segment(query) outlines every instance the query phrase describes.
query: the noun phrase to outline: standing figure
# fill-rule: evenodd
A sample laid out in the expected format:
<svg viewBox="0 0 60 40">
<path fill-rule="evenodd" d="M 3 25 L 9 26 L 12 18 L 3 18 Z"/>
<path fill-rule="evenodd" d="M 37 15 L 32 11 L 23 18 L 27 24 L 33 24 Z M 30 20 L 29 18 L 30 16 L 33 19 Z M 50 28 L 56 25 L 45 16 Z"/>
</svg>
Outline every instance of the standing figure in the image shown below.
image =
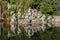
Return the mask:
<svg viewBox="0 0 60 40">
<path fill-rule="evenodd" d="M 11 12 L 12 16 L 11 14 L 11 22 L 10 23 L 11 27 L 11 31 L 14 33 L 15 33 L 16 25 L 16 18 L 14 12 Z"/>
<path fill-rule="evenodd" d="M 43 31 L 47 28 L 45 27 L 46 21 L 46 16 L 44 14 L 41 19 L 42 21 L 42 27 L 41 27 Z"/>
</svg>

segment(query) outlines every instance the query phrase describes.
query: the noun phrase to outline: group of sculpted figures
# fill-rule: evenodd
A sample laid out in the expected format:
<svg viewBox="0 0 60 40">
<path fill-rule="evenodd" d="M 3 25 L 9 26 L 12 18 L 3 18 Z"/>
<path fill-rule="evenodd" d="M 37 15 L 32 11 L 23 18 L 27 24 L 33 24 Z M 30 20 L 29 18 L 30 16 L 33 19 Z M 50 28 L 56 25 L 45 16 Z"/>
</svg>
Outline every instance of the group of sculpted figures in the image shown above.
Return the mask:
<svg viewBox="0 0 60 40">
<path fill-rule="evenodd" d="M 14 11 L 12 11 L 10 12 L 11 21 L 10 21 L 10 29 L 15 34 L 15 29 L 16 29 L 16 27 L 18 27 L 18 36 L 21 32 L 22 31 L 20 28 L 22 26 L 26 32 L 28 37 L 29 36 L 29 37 L 31 36 L 34 35 L 34 32 L 36 32 L 40 30 L 44 31 L 46 29 L 45 24 L 46 24 L 46 16 L 39 11 L 36 10 L 36 9 L 32 9 L 30 8 L 28 9 L 28 11 L 25 12 L 23 16 L 21 16 L 21 9 L 18 10 L 18 13 L 17 13 L 18 15 L 16 19 L 16 17 Z M 8 32 L 8 36 L 10 36 L 11 34 Z M 17 19 L 19 19 L 17 20 Z"/>
<path fill-rule="evenodd" d="M 18 28 L 18 31 L 17 32 L 19 36 L 22 30 L 21 31 L 20 27 L 23 27 L 27 34 L 28 37 L 29 35 L 29 38 L 33 35 L 35 34 L 33 33 L 41 30 L 44 31 L 46 29 L 45 24 L 47 23 L 46 20 L 46 15 L 42 14 L 41 12 L 36 10 L 37 9 L 33 9 L 29 8 L 28 11 L 26 11 L 23 15 L 22 17 L 21 14 L 21 9 L 19 9 L 17 14 L 18 14 L 17 18 L 16 15 L 13 10 L 12 12 L 11 10 L 10 15 L 11 20 L 10 23 L 10 30 L 9 32 L 8 30 L 8 37 L 12 36 L 10 35 L 15 36 L 15 29 Z M 12 6 L 8 5 L 8 9 Z M 53 18 L 51 16 L 47 19 L 50 20 L 48 19 Z M 10 32 L 11 31 L 13 34 L 10 33 Z M 1 35 L 1 31 L 0 33 Z"/>
</svg>

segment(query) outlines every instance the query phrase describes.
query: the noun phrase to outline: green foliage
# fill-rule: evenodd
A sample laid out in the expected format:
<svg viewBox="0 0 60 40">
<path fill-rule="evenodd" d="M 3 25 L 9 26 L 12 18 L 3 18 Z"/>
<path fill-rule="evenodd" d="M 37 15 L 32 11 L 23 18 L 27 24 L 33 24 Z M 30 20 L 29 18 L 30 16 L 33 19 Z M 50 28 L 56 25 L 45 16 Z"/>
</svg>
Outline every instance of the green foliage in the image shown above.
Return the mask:
<svg viewBox="0 0 60 40">
<path fill-rule="evenodd" d="M 55 9 L 53 13 L 56 15 L 60 16 L 60 0 L 55 0 L 53 4 L 54 8 Z"/>
<path fill-rule="evenodd" d="M 36 9 L 39 10 L 41 0 L 34 0 L 31 6 L 32 9 Z"/>
<path fill-rule="evenodd" d="M 22 8 L 22 16 L 26 10 L 30 7 L 33 1 L 34 0 L 18 0 L 21 2 L 19 3 L 21 10 Z"/>
<path fill-rule="evenodd" d="M 41 12 L 46 14 L 46 13 L 50 14 L 48 13 L 53 12 L 53 6 L 45 2 L 42 2 L 40 8 L 40 10 Z"/>
<path fill-rule="evenodd" d="M 10 0 L 11 5 L 12 4 L 15 4 L 15 0 Z"/>
</svg>

